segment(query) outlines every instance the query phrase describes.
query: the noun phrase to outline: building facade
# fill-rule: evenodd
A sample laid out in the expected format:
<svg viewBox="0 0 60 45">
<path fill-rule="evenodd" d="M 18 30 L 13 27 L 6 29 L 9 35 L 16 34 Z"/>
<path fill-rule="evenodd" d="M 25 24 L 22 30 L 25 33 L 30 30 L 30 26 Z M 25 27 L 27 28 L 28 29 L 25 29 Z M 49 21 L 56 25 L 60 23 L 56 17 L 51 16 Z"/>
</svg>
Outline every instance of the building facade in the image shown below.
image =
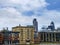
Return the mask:
<svg viewBox="0 0 60 45">
<path fill-rule="evenodd" d="M 14 32 L 20 32 L 19 36 L 19 40 L 20 44 L 26 44 L 27 42 L 32 43 L 34 43 L 34 27 L 32 26 L 15 26 L 17 27 L 13 27 L 12 30 Z"/>
<path fill-rule="evenodd" d="M 3 44 L 3 35 L 0 31 L 0 44 Z"/>
<path fill-rule="evenodd" d="M 51 31 L 53 32 L 39 32 L 40 42 L 60 42 L 60 32 L 55 32 Z"/>
<path fill-rule="evenodd" d="M 20 37 L 18 37 L 17 36 L 19 36 L 19 34 L 19 32 L 15 32 L 9 31 L 3 31 L 5 32 L 0 32 L 0 44 L 3 45 L 1 44 L 8 45 L 19 43 L 19 42 L 18 38 Z M 14 34 L 18 34 L 18 35 L 16 36 L 16 35 Z M 15 37 L 13 36 L 14 35 L 15 35 Z"/>
<path fill-rule="evenodd" d="M 34 39 L 34 44 L 39 44 L 40 42 L 40 34 L 38 32 L 38 36 L 35 38 Z"/>
</svg>

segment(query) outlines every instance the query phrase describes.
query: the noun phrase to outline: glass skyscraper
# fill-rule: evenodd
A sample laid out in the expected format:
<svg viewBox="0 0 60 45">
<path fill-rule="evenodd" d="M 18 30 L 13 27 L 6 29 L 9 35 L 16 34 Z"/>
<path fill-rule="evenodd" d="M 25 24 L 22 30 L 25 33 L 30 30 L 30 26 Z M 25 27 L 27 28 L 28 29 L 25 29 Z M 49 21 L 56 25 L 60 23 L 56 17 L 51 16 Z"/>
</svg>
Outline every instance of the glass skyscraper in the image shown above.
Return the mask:
<svg viewBox="0 0 60 45">
<path fill-rule="evenodd" d="M 53 31 L 55 30 L 55 26 L 53 20 L 50 24 L 50 26 L 48 26 L 48 29 L 52 29 L 50 30 Z"/>
<path fill-rule="evenodd" d="M 38 32 L 38 23 L 35 17 L 33 20 L 33 25 L 35 29 L 35 32 Z"/>
<path fill-rule="evenodd" d="M 34 37 L 37 37 L 38 35 L 38 23 L 35 17 L 33 20 L 33 25 L 35 30 L 34 31 Z"/>
</svg>

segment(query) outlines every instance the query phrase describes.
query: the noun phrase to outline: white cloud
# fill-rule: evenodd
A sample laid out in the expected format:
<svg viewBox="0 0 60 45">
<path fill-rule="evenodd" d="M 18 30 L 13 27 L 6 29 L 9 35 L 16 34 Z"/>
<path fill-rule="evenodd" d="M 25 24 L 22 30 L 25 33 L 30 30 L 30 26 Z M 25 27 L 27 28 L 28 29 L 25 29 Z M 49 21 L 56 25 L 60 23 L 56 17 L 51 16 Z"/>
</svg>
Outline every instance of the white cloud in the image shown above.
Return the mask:
<svg viewBox="0 0 60 45">
<path fill-rule="evenodd" d="M 49 25 L 52 20 L 55 24 L 56 28 L 59 27 L 60 27 L 60 12 L 55 10 L 45 10 L 42 14 L 41 18 L 40 19 L 41 22 L 39 22 L 41 26 L 42 25 Z"/>
<path fill-rule="evenodd" d="M 47 9 L 45 10 L 45 8 L 44 7 L 46 7 L 49 4 L 45 2 L 45 0 L 0 0 L 0 4 L 1 4 L 1 6 L 3 6 L 3 8 L 0 8 L 0 20 L 1 22 L 0 22 L 0 29 L 4 27 L 10 27 L 11 28 L 12 26 L 15 26 L 19 24 L 22 24 L 22 25 L 28 25 L 28 24 L 32 24 L 33 18 L 37 18 L 39 24 L 39 31 L 42 26 L 42 25 L 49 25 L 49 24 L 51 21 L 54 21 L 57 28 L 59 25 L 56 25 L 60 23 L 59 19 L 60 19 L 60 12 L 59 11 L 55 11 L 55 10 L 48 10 Z M 34 12 L 34 14 L 32 16 L 25 16 L 25 15 L 22 15 L 22 12 L 25 12 L 25 11 L 30 11 L 30 10 Z M 39 13 L 42 14 L 39 16 L 37 14 L 39 14 Z M 16 7 L 16 8 L 13 7 Z M 16 8 L 17 8 L 17 9 Z"/>
<path fill-rule="evenodd" d="M 15 9 L 13 8 L 3 8 L 1 9 L 0 10 L 0 18 L 1 16 L 0 21 L 1 21 L 0 24 L 1 25 L 0 28 L 4 27 L 8 27 L 12 28 L 10 27 L 15 26 L 19 24 L 25 25 L 28 24 L 32 24 L 28 22 L 31 22 L 32 18 L 32 16 L 30 21 L 30 17 L 26 16 L 24 16 L 19 12 Z M 1 22 L 2 22 L 2 23 L 1 24 Z"/>
<path fill-rule="evenodd" d="M 24 5 L 28 5 L 34 7 L 44 6 L 48 3 L 45 2 L 45 0 L 10 0 L 11 3 L 14 3 Z"/>
<path fill-rule="evenodd" d="M 32 25 L 33 18 L 37 18 L 37 20 L 39 24 L 39 30 L 42 27 L 42 25 L 49 25 L 51 21 L 54 21 L 56 26 L 56 27 L 59 27 L 59 25 L 56 24 L 59 24 L 60 21 L 59 21 L 59 18 L 60 18 L 60 12 L 57 11 L 48 11 L 48 10 L 45 10 L 42 14 L 41 16 L 33 15 L 32 16 L 25 16 L 21 14 L 22 13 L 17 11 L 16 9 L 13 8 L 2 8 L 2 9 L 0 9 L 0 16 L 1 18 L 0 18 L 0 21 L 1 21 L 0 23 L 2 29 L 2 27 L 10 27 L 11 28 L 12 26 L 17 26 L 18 24 L 21 24 L 21 25 L 29 25 L 30 24 Z M 2 22 L 2 23 L 1 22 Z"/>
<path fill-rule="evenodd" d="M 16 5 L 20 5 L 23 10 L 30 10 L 28 9 L 32 10 L 31 9 L 39 8 L 37 7 L 41 8 L 45 7 L 49 4 L 44 1 L 46 0 L 1 0 L 3 1 L 0 0 L 0 4 L 4 5 L 5 6 L 9 6 L 10 4 L 10 6 L 14 5 L 12 6 Z"/>
</svg>

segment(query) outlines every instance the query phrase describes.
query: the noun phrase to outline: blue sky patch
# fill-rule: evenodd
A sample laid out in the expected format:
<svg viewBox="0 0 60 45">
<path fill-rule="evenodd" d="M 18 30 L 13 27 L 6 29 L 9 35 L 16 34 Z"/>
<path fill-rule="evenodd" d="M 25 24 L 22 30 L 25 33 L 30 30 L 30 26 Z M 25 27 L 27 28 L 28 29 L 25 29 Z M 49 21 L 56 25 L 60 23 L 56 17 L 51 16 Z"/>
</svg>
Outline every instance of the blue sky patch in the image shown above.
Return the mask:
<svg viewBox="0 0 60 45">
<path fill-rule="evenodd" d="M 48 10 L 60 10 L 60 0 L 47 0 L 45 1 L 49 3 L 49 5 L 47 7 Z"/>
<path fill-rule="evenodd" d="M 34 11 L 25 11 L 21 13 L 26 16 L 30 16 L 34 15 Z"/>
</svg>

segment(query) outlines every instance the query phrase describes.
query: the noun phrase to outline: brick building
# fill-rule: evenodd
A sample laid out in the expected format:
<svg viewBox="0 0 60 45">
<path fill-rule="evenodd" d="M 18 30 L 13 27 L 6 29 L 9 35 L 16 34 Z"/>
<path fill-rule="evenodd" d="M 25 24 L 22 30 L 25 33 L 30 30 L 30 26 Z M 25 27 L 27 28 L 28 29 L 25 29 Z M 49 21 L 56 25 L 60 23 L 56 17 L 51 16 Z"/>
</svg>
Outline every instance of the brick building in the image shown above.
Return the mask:
<svg viewBox="0 0 60 45">
<path fill-rule="evenodd" d="M 0 31 L 0 44 L 3 44 L 3 35 Z"/>
</svg>

